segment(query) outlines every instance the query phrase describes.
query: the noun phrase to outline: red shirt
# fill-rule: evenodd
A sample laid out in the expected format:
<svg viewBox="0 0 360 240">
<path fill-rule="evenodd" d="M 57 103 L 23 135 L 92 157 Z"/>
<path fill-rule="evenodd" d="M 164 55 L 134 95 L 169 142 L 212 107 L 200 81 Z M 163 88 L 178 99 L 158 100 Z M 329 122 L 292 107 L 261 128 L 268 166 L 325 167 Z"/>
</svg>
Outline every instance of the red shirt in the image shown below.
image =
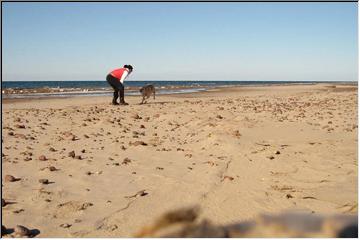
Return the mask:
<svg viewBox="0 0 360 240">
<path fill-rule="evenodd" d="M 129 72 L 127 68 L 121 68 L 113 70 L 110 74 L 114 77 L 120 80 L 125 72 L 126 72 L 127 76 Z"/>
</svg>

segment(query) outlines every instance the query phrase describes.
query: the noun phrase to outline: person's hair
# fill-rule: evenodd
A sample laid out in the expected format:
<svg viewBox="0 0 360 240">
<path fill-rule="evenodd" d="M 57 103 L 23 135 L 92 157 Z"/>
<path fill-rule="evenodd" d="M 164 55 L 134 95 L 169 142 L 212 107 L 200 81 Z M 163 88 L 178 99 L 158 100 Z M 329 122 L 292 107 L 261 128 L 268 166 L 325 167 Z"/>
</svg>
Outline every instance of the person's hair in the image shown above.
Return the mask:
<svg viewBox="0 0 360 240">
<path fill-rule="evenodd" d="M 130 65 L 124 65 L 124 68 L 127 68 L 131 71 L 133 71 L 133 67 Z"/>
</svg>

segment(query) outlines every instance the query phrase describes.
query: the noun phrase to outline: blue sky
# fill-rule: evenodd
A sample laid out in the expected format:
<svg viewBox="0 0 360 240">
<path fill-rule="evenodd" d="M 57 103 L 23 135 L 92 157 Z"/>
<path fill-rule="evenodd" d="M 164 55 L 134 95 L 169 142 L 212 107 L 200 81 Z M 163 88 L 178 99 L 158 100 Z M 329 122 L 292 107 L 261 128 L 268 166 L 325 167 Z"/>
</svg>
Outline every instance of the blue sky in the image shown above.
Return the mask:
<svg viewBox="0 0 360 240">
<path fill-rule="evenodd" d="M 6 81 L 23 80 L 103 80 L 109 71 L 125 64 L 132 64 L 135 68 L 130 80 L 305 80 L 328 81 L 357 80 L 358 72 L 358 52 L 357 3 L 13 3 L 2 3 L 3 74 L 2 79 Z"/>
</svg>

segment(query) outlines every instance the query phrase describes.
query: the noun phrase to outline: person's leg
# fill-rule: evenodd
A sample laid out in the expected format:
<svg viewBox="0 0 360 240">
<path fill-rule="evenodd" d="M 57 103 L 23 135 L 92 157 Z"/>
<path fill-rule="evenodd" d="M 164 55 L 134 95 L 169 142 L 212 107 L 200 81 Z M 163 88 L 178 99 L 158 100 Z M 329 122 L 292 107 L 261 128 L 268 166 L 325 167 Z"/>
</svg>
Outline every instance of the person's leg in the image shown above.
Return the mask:
<svg viewBox="0 0 360 240">
<path fill-rule="evenodd" d="M 119 89 L 120 97 L 120 104 L 127 105 L 129 105 L 125 102 L 124 97 L 124 87 L 122 83 L 120 82 L 119 81 L 120 85 L 120 91 Z"/>
<path fill-rule="evenodd" d="M 118 91 L 119 93 L 119 88 L 118 84 L 119 82 L 116 78 L 109 74 L 106 79 L 107 79 L 107 81 L 111 86 L 114 90 L 112 104 L 116 105 L 118 104 L 117 102 L 118 96 L 119 98 Z"/>
<path fill-rule="evenodd" d="M 116 105 L 120 104 L 117 102 L 118 96 L 119 98 L 118 90 L 114 90 L 113 97 L 113 99 L 112 104 Z"/>
</svg>

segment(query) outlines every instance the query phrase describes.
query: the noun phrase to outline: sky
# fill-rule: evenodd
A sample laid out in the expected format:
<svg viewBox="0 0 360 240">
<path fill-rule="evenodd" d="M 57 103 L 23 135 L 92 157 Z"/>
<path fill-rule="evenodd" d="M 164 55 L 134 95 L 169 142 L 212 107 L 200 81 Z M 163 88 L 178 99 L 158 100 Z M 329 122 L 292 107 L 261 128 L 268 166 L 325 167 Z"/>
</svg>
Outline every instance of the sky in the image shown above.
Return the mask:
<svg viewBox="0 0 360 240">
<path fill-rule="evenodd" d="M 103 80 L 111 70 L 130 64 L 135 68 L 129 80 L 228 80 L 329 81 L 358 81 L 358 34 L 357 3 L 218 3 L 74 3 L 50 3 L 2 2 L 2 81 L 73 80 Z"/>
</svg>

